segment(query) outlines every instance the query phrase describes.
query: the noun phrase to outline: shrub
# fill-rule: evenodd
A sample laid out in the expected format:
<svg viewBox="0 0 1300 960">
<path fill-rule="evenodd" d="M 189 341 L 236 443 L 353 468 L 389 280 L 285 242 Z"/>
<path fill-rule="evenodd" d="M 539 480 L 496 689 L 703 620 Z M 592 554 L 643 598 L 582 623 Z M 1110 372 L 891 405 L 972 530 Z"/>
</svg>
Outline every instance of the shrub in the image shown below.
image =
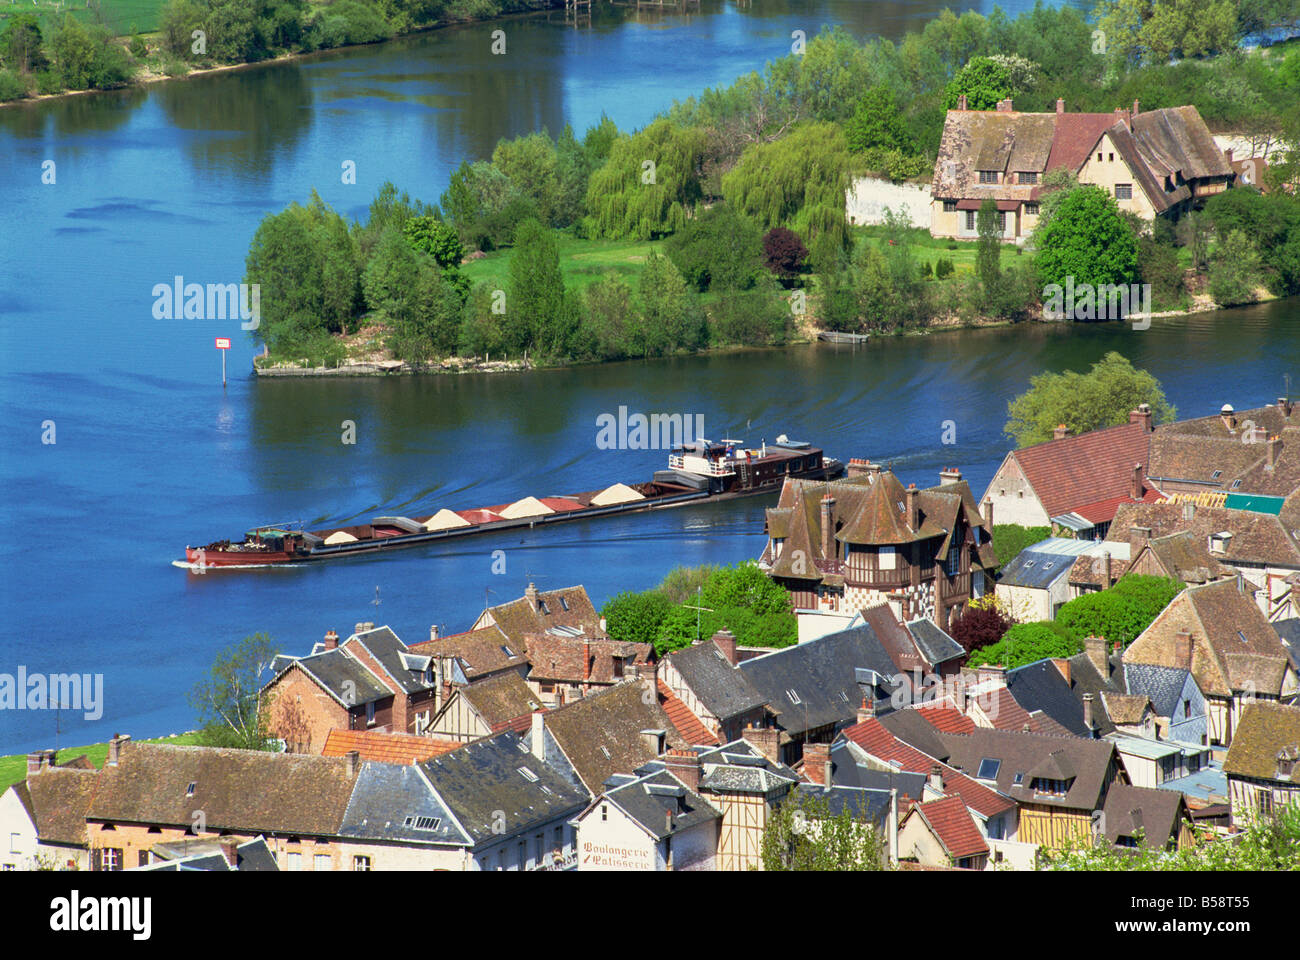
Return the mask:
<svg viewBox="0 0 1300 960">
<path fill-rule="evenodd" d="M 1183 588 L 1183 584 L 1173 579 L 1129 574 L 1108 589 L 1078 597 L 1062 606 L 1054 622 L 1071 638 L 1080 642 L 1087 636 L 1103 636 L 1110 644 L 1119 643 L 1126 646 L 1139 635 Z"/>
<path fill-rule="evenodd" d="M 967 663 L 971 667 L 983 664 L 1000 664 L 1009 670 L 1048 658 L 1067 658 L 1082 651 L 1082 643 L 1071 639 L 1055 623 L 1026 623 L 1014 625 L 1008 629 L 1001 640 L 972 653 Z"/>
<path fill-rule="evenodd" d="M 1256 291 L 1261 282 L 1259 254 L 1250 239 L 1241 230 L 1232 230 L 1216 247 L 1211 257 L 1208 278 L 1210 292 L 1216 303 L 1225 307 L 1255 302 L 1259 298 Z"/>
<path fill-rule="evenodd" d="M 1049 538 L 1051 534 L 1051 527 L 1043 526 L 1026 527 L 1013 524 L 994 524 L 992 544 L 999 566 L 1004 566 L 1018 555 L 1025 548 Z"/>
<path fill-rule="evenodd" d="M 934 275 L 936 279 L 944 279 L 953 275 L 955 271 L 952 261 L 948 258 L 940 257 L 936 262 L 934 268 Z"/>
<path fill-rule="evenodd" d="M 0 101 L 20 99 L 28 96 L 27 86 L 20 77 L 8 69 L 0 68 Z"/>
</svg>

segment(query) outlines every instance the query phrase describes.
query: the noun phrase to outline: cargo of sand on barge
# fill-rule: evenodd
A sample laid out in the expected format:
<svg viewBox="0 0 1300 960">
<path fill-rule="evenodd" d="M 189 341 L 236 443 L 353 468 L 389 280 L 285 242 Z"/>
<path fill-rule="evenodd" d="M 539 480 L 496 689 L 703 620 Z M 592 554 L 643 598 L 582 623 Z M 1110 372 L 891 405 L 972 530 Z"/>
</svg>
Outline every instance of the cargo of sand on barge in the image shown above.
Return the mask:
<svg viewBox="0 0 1300 960">
<path fill-rule="evenodd" d="M 379 516 L 364 524 L 306 532 L 300 523 L 258 526 L 249 530 L 241 541 L 222 540 L 199 547 L 186 547 L 185 559 L 172 562 L 199 574 L 211 569 L 244 569 L 291 565 L 412 546 L 475 534 L 672 507 L 705 501 L 733 499 L 778 491 L 785 478 L 832 479 L 844 472 L 843 464 L 807 443 L 781 436 L 773 443 L 747 449 L 740 440 L 694 441 L 671 450 L 667 469 L 656 471 L 649 482 L 629 484 L 618 482 L 601 490 L 564 495 L 526 496 L 511 503 L 464 510 L 441 509 L 425 517 Z"/>
</svg>

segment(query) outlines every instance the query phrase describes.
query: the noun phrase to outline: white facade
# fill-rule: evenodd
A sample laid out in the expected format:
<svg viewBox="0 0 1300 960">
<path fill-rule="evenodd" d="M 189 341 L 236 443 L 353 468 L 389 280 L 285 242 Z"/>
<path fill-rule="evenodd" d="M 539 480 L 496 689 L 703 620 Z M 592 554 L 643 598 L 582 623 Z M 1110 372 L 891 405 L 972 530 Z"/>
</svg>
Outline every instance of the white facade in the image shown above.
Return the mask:
<svg viewBox="0 0 1300 960">
<path fill-rule="evenodd" d="M 677 831 L 663 840 L 658 840 L 607 796 L 602 796 L 574 822 L 577 828 L 577 866 L 580 871 L 616 871 L 714 870 L 717 844 L 717 820 L 711 819 L 685 830 Z"/>
<path fill-rule="evenodd" d="M 32 821 L 14 788 L 10 787 L 0 795 L 0 871 L 46 869 L 50 868 L 86 870 L 89 866 L 87 849 L 45 844 L 39 841 L 36 825 Z"/>
</svg>

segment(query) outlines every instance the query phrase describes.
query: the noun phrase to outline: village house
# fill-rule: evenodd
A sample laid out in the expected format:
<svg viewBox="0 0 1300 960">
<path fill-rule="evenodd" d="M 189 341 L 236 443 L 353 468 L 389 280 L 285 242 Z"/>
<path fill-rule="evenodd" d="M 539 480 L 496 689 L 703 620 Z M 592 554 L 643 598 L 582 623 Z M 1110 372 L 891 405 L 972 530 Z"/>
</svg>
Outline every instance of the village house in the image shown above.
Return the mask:
<svg viewBox="0 0 1300 960">
<path fill-rule="evenodd" d="M 1257 699 L 1290 701 L 1300 688 L 1296 673 L 1276 633 L 1247 593 L 1233 579 L 1195 586 L 1181 592 L 1123 652 L 1123 664 L 1147 664 L 1189 671 L 1206 701 L 1208 745 L 1220 747 L 1230 746 L 1244 703 Z"/>
<path fill-rule="evenodd" d="M 900 824 L 899 847 L 900 858 L 914 861 L 927 866 L 952 866 L 963 869 L 982 870 L 987 867 L 991 848 L 961 798 L 955 795 L 913 805 Z"/>
<path fill-rule="evenodd" d="M 1136 100 L 1131 109 L 1118 108 L 1112 113 L 1067 113 L 1064 100 L 1058 99 L 1054 113 L 1017 112 L 1011 99 L 1000 101 L 994 111 L 968 111 L 964 96 L 957 109 L 947 111 L 931 186 L 931 235 L 974 240 L 978 235 L 977 213 L 986 198 L 997 204 L 1000 237 L 1011 241 L 1030 235 L 1038 223 L 1044 176 L 1058 170 L 1075 175 L 1081 183 L 1098 185 L 1114 198 L 1121 211 L 1133 213 L 1148 221 L 1158 216 L 1176 217 L 1234 183 L 1235 173 L 1193 105 L 1142 112 Z"/>
<path fill-rule="evenodd" d="M 1164 494 L 1217 492 L 1232 495 L 1283 499 L 1300 487 L 1300 418 L 1296 418 L 1294 404 L 1287 398 L 1278 398 L 1273 405 L 1236 412 L 1231 404 L 1224 404 L 1217 415 L 1184 420 L 1156 428 L 1151 439 L 1148 476 Z"/>
<path fill-rule="evenodd" d="M 1149 703 L 1155 721 L 1154 738 L 1188 744 L 1208 745 L 1208 726 L 1206 701 L 1189 669 L 1150 664 L 1126 663 L 1122 665 L 1124 684 L 1129 694 L 1143 699 Z"/>
<path fill-rule="evenodd" d="M 516 672 L 505 671 L 467 685 L 455 685 L 425 731 L 428 736 L 467 743 L 509 729 L 521 734 L 529 727 L 531 714 L 545 705 Z"/>
<path fill-rule="evenodd" d="M 1105 589 L 1128 574 L 1169 578 L 1191 585 L 1235 577 L 1237 573 L 1210 553 L 1206 540 L 1188 531 L 1138 541 L 1134 544 L 1106 540 L 1089 556 L 1080 556 L 1072 568 L 1069 579 L 1072 597 Z M 1108 558 L 1115 553 L 1131 553 L 1135 546 L 1137 551 L 1129 562 L 1118 561 L 1111 563 Z"/>
<path fill-rule="evenodd" d="M 73 764 L 55 765 L 55 750 L 40 750 L 27 755 L 26 779 L 10 786 L 0 797 L 0 837 L 5 838 L 0 850 L 0 871 L 47 869 L 85 870 L 89 868 L 88 838 L 85 818 L 95 787 L 97 772 L 82 755 Z"/>
<path fill-rule="evenodd" d="M 1227 777 L 1233 825 L 1242 826 L 1254 818 L 1271 816 L 1285 805 L 1300 805 L 1300 707 L 1260 701 L 1246 705 L 1223 767 Z"/>
<path fill-rule="evenodd" d="M 665 702 L 670 698 L 679 701 L 707 730 L 714 743 L 737 740 L 746 727 L 765 725 L 767 697 L 750 683 L 746 675 L 740 670 L 735 638 L 729 630 L 716 632 L 710 639 L 670 653 L 658 663 L 657 676 Z"/>
<path fill-rule="evenodd" d="M 742 871 L 763 867 L 762 842 L 769 820 L 780 805 L 800 783 L 798 775 L 775 758 L 775 737 L 763 737 L 757 729 L 746 732 L 746 737 L 713 749 L 674 752 L 666 761 L 667 768 L 686 784 L 691 785 L 722 813 L 715 864 L 719 871 Z"/>
<path fill-rule="evenodd" d="M 1191 815 L 1181 794 L 1173 791 L 1160 790 L 1120 783 L 1111 784 L 1102 810 L 1102 830 L 1105 840 L 1114 846 L 1125 848 L 1182 849 L 1195 843 Z"/>
<path fill-rule="evenodd" d="M 1147 480 L 1145 474 L 1153 418 L 1150 408 L 1145 404 L 1130 412 L 1128 423 L 1071 436 L 1064 426 L 1058 427 L 1052 440 L 1008 452 L 983 495 L 987 511 L 1001 523 L 1028 527 L 1051 525 L 1055 534 L 1065 533 L 1087 541 L 1103 539 L 1121 503 L 1157 501 L 1161 495 Z"/>
<path fill-rule="evenodd" d="M 1104 542 L 1061 537 L 1052 537 L 1026 547 L 1001 569 L 995 590 L 997 598 L 1018 622 L 1049 621 L 1054 619 L 1062 606 L 1079 594 L 1071 585 L 1071 575 L 1076 563 L 1087 558 L 1105 568 L 1112 555 L 1128 553 L 1124 545 L 1114 546 Z"/>
<path fill-rule="evenodd" d="M 580 585 L 548 591 L 538 591 L 534 583 L 529 582 L 521 598 L 503 604 L 487 607 L 470 628 L 470 632 L 496 626 L 511 651 L 526 656 L 528 635 L 543 635 L 550 629 L 556 627 L 574 628 L 590 637 L 604 636 L 603 622 L 591 601 L 584 587 Z"/>
<path fill-rule="evenodd" d="M 988 518 L 981 515 L 968 485 L 956 468 L 942 471 L 940 485 L 919 491 L 914 484 L 905 489 L 895 475 L 869 462 L 856 459 L 850 462 L 845 480 L 827 482 L 786 479 L 777 507 L 766 510 L 767 543 L 758 564 L 789 592 L 795 608 L 854 613 L 886 602 L 901 621 L 925 617 L 946 631 L 970 600 L 986 592 L 986 574 L 996 567 Z"/>
<path fill-rule="evenodd" d="M 471 683 L 508 672 L 526 676 L 529 668 L 525 647 L 511 647 L 509 638 L 494 624 L 451 636 L 439 636 L 437 626 L 430 627 L 431 640 L 413 644 L 410 649 L 413 653 L 430 656 L 434 661 L 435 675 L 442 681 L 441 698 L 445 699 L 449 692 L 446 686 Z"/>
<path fill-rule="evenodd" d="M 1135 786 L 1154 789 L 1167 783 L 1195 774 L 1211 765 L 1211 751 L 1209 747 L 1116 732 L 1105 738 L 1114 744 L 1129 782 Z"/>
<path fill-rule="evenodd" d="M 430 657 L 412 653 L 387 626 L 378 628 L 369 622 L 356 624 L 355 632 L 340 644 L 337 632 L 329 631 L 306 658 L 280 654 L 271 664 L 273 677 L 261 690 L 267 704 L 268 728 L 272 736 L 282 739 L 291 752 L 318 752 L 331 729 L 358 729 L 420 734 L 426 732 L 437 705 L 437 679 Z"/>
<path fill-rule="evenodd" d="M 636 678 L 641 670 L 653 671 L 652 663 L 653 647 L 648 643 L 636 643 L 589 637 L 576 627 L 550 627 L 546 633 L 526 635 L 527 655 L 530 665 L 526 678 L 529 686 L 548 707 L 555 707 L 582 698 L 591 692 Z"/>
</svg>

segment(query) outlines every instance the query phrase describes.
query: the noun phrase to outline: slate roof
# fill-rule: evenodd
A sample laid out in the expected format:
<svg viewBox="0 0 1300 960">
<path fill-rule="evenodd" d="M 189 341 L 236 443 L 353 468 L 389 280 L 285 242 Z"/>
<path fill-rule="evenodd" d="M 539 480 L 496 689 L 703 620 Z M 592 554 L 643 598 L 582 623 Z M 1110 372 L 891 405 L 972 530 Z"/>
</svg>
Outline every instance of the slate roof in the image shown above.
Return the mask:
<svg viewBox="0 0 1300 960">
<path fill-rule="evenodd" d="M 1123 676 L 1128 693 L 1143 696 L 1149 700 L 1157 716 L 1164 718 L 1174 717 L 1179 709 L 1179 698 L 1190 673 L 1187 669 L 1149 664 L 1125 663 Z"/>
<path fill-rule="evenodd" d="M 924 773 L 893 770 L 883 771 L 875 768 L 865 762 L 865 751 L 853 741 L 841 738 L 831 748 L 833 785 L 839 785 L 886 791 L 897 789 L 901 808 L 909 800 L 918 800 L 922 797 L 927 777 Z"/>
<path fill-rule="evenodd" d="M 793 735 L 828 725 L 853 722 L 865 695 L 869 694 L 884 707 L 894 688 L 882 679 L 894 676 L 896 669 L 870 625 L 864 624 L 740 663 L 739 669 L 772 707 L 780 711 L 779 724 L 787 734 Z M 857 669 L 872 669 L 882 680 L 872 692 L 859 682 Z M 797 704 L 790 696 L 791 691 L 798 699 Z"/>
<path fill-rule="evenodd" d="M 868 718 L 842 731 L 841 736 L 855 743 L 872 756 L 897 766 L 902 771 L 927 775 L 938 761 L 895 736 L 876 718 Z M 1014 801 L 990 789 L 969 776 L 946 764 L 940 764 L 945 795 L 956 793 L 965 805 L 986 817 L 994 816 L 1015 806 Z M 958 735 L 938 734 L 942 740 Z"/>
<path fill-rule="evenodd" d="M 1097 544 L 1091 541 L 1063 538 L 1051 538 L 1025 548 L 1004 566 L 999 576 L 999 585 L 1013 586 L 1045 590 L 1062 577 L 1069 574 L 1078 556 L 1098 550 Z"/>
<path fill-rule="evenodd" d="M 1012 451 L 1007 457 L 1015 460 L 1049 517 L 1059 516 L 1108 499 L 1130 500 L 1134 464 L 1140 465 L 1145 473 L 1149 434 L 1144 424 L 1139 421 L 1068 436 Z M 1094 522 L 1103 522 L 1112 518 L 1106 516 L 1089 517 Z M 994 485 L 998 482 L 996 474 L 985 496 L 991 496 Z"/>
<path fill-rule="evenodd" d="M 495 733 L 508 727 L 520 732 L 530 724 L 532 711 L 545 706 L 517 673 L 509 672 L 494 675 L 459 688 L 456 695 L 464 699 Z"/>
<path fill-rule="evenodd" d="M 388 626 L 382 626 L 374 629 L 354 634 L 339 645 L 347 653 L 355 646 L 363 647 L 380 665 L 390 686 L 409 695 L 432 689 L 435 682 L 425 680 L 427 663 L 422 655 L 410 650 Z"/>
<path fill-rule="evenodd" d="M 1294 410 L 1289 417 L 1276 405 L 1234 412 L 1235 425 L 1231 430 L 1219 414 L 1177 422 L 1156 428 L 1151 441 L 1150 475 L 1159 483 L 1162 479 L 1193 482 L 1203 489 L 1286 496 L 1300 486 L 1300 413 Z M 1267 437 L 1280 436 L 1283 443 L 1273 470 L 1267 469 Z M 1243 431 L 1248 420 L 1261 432 L 1262 442 L 1243 442 Z"/>
<path fill-rule="evenodd" d="M 890 811 L 890 794 L 888 789 L 868 788 L 838 784 L 828 788 L 821 784 L 797 783 L 792 790 L 795 795 L 825 802 L 830 816 L 834 817 L 847 810 L 857 819 L 864 820 L 882 829 L 886 828 Z"/>
<path fill-rule="evenodd" d="M 300 754 L 129 742 L 122 745 L 119 766 L 104 766 L 86 817 L 99 821 L 190 826 L 194 810 L 203 810 L 208 830 L 319 836 L 336 835 L 357 776 L 348 777 L 345 760 Z"/>
<path fill-rule="evenodd" d="M 927 618 L 908 621 L 905 625 L 922 656 L 932 668 L 965 655 L 966 651 L 958 642 Z"/>
<path fill-rule="evenodd" d="M 954 795 L 916 805 L 908 815 L 918 815 L 923 818 L 950 858 L 954 860 L 989 853 L 989 847 L 960 797 Z"/>
<path fill-rule="evenodd" d="M 701 642 L 669 653 L 668 659 L 690 689 L 708 711 L 724 722 L 760 707 L 767 702 L 767 696 L 753 685 L 744 671 L 731 664 L 712 639 L 705 638 Z"/>
<path fill-rule="evenodd" d="M 605 796 L 639 824 L 657 841 L 708 822 L 722 819 L 722 813 L 698 793 L 689 789 L 678 779 L 665 769 L 606 791 Z"/>
<path fill-rule="evenodd" d="M 538 591 L 536 609 L 526 596 L 507 603 L 488 608 L 475 624 L 477 628 L 494 622 L 507 639 L 512 650 L 519 652 L 526 649 L 525 635 L 545 633 L 548 628 L 562 626 L 575 627 L 592 636 L 599 634 L 599 616 L 584 587 L 579 585 L 548 591 Z"/>
<path fill-rule="evenodd" d="M 1233 737 L 1223 768 L 1226 774 L 1266 780 L 1277 780 L 1278 753 L 1283 752 L 1296 761 L 1290 783 L 1300 783 L 1300 707 L 1258 701 L 1246 705 Z"/>
<path fill-rule="evenodd" d="M 1022 802 L 1077 809 L 1095 810 L 1100 807 L 1108 769 L 1115 758 L 1115 746 L 1108 741 L 985 729 L 980 728 L 967 735 L 938 734 L 950 751 L 950 763 L 965 770 L 977 770 L 984 758 L 1001 760 L 996 780 L 999 792 Z M 1031 788 L 1035 777 L 1073 781 L 1063 797 L 1035 793 Z M 1022 783 L 1015 784 L 1016 774 L 1022 774 Z"/>
<path fill-rule="evenodd" d="M 462 662 L 467 680 L 473 681 L 491 674 L 522 666 L 527 663 L 526 648 L 524 644 L 513 645 L 496 625 L 492 625 L 463 633 L 413 644 L 410 649 L 415 653 L 434 656 L 456 657 Z"/>
<path fill-rule="evenodd" d="M 219 842 L 206 839 L 193 839 L 176 842 L 155 844 L 149 850 L 155 857 L 167 857 L 165 861 L 128 869 L 155 872 L 179 872 L 202 871 L 229 872 L 279 872 L 278 862 L 262 836 L 236 845 L 235 849 L 236 865 L 231 867 Z"/>
<path fill-rule="evenodd" d="M 601 792 L 604 783 L 615 773 L 630 773 L 657 755 L 645 742 L 641 734 L 642 730 L 666 730 L 666 748 L 680 749 L 688 746 L 652 694 L 647 701 L 643 694 L 650 683 L 649 679 L 615 685 L 545 714 L 545 728 L 560 748 L 582 782 L 593 795 Z"/>
<path fill-rule="evenodd" d="M 1020 705 L 1029 712 L 1040 710 L 1075 736 L 1088 737 L 1092 735 L 1084 724 L 1082 696 L 1085 691 L 1075 689 L 1078 682 L 1074 676 L 1074 663 L 1071 659 L 1071 682 L 1067 682 L 1052 660 L 1046 659 L 1007 671 L 1006 678 L 1008 690 Z M 1094 691 L 1093 720 L 1101 736 L 1113 732 L 1114 726 L 1107 717 L 1100 698 Z"/>
<path fill-rule="evenodd" d="M 922 655 L 909 631 L 899 620 L 886 603 L 860 610 L 860 620 L 871 627 L 878 640 L 898 672 L 909 673 L 916 671 L 926 672 L 932 667 Z"/>
<path fill-rule="evenodd" d="M 364 766 L 353 790 L 339 830 L 339 835 L 350 838 L 430 844 L 472 845 L 474 838 L 464 830 L 431 786 L 431 781 L 415 766 L 378 763 Z"/>
<path fill-rule="evenodd" d="M 526 635 L 527 653 L 531 668 L 528 675 L 530 680 L 544 681 L 612 683 L 619 679 L 614 672 L 614 658 L 622 659 L 626 667 L 635 664 L 638 668 L 649 664 L 653 646 L 648 643 L 637 643 L 579 636 L 559 636 L 549 633 Z M 584 664 L 584 651 L 590 652 L 590 664 Z"/>
<path fill-rule="evenodd" d="M 455 750 L 464 744 L 460 741 L 405 734 L 365 730 L 352 730 L 332 729 L 328 733 L 321 755 L 328 757 L 345 757 L 350 751 L 357 751 L 362 761 L 408 765 Z"/>
<path fill-rule="evenodd" d="M 1254 684 L 1255 693 L 1277 696 L 1289 668 L 1287 653 L 1276 633 L 1250 596 L 1240 591 L 1234 579 L 1190 587 L 1178 595 L 1128 647 L 1123 654 L 1124 663 L 1144 663 L 1175 667 L 1187 666 L 1177 661 L 1176 633 L 1186 629 L 1192 636 L 1191 673 L 1203 693 L 1227 697 L 1235 690 L 1249 689 L 1246 684 Z"/>
<path fill-rule="evenodd" d="M 76 767 L 58 766 L 47 768 L 13 785 L 13 789 L 34 823 L 38 838 L 42 843 L 75 846 L 87 845 L 86 817 L 98 780 L 97 771 Z"/>
<path fill-rule="evenodd" d="M 494 829 L 503 816 L 511 834 L 523 833 L 540 824 L 576 813 L 586 806 L 588 796 L 573 786 L 551 767 L 541 762 L 524 748 L 518 734 L 506 732 L 467 745 L 461 749 L 418 765 L 428 777 L 438 798 L 476 845 L 490 844 L 500 836 Z M 535 779 L 527 777 L 520 768 L 528 770 Z"/>
<path fill-rule="evenodd" d="M 342 706 L 358 706 L 392 697 L 395 693 L 375 672 L 340 648 L 298 658 L 282 655 L 273 661 L 272 666 L 275 676 L 263 689 L 267 689 L 295 666 L 301 669 Z"/>
<path fill-rule="evenodd" d="M 1162 848 L 1171 839 L 1176 839 L 1180 823 L 1185 819 L 1191 820 L 1181 793 L 1117 783 L 1110 788 L 1103 808 L 1106 840 L 1114 845 L 1120 837 L 1135 837 L 1140 830 L 1143 836 L 1141 846 Z"/>
<path fill-rule="evenodd" d="M 701 789 L 719 793 L 743 793 L 769 796 L 786 790 L 800 781 L 799 775 L 789 767 L 769 760 L 743 738 L 717 748 L 696 751 L 701 761 Z"/>
<path fill-rule="evenodd" d="M 672 725 L 685 741 L 693 745 L 718 745 L 718 740 L 689 709 L 683 701 L 679 698 L 660 679 L 657 683 L 657 691 L 660 704 Z"/>
</svg>

